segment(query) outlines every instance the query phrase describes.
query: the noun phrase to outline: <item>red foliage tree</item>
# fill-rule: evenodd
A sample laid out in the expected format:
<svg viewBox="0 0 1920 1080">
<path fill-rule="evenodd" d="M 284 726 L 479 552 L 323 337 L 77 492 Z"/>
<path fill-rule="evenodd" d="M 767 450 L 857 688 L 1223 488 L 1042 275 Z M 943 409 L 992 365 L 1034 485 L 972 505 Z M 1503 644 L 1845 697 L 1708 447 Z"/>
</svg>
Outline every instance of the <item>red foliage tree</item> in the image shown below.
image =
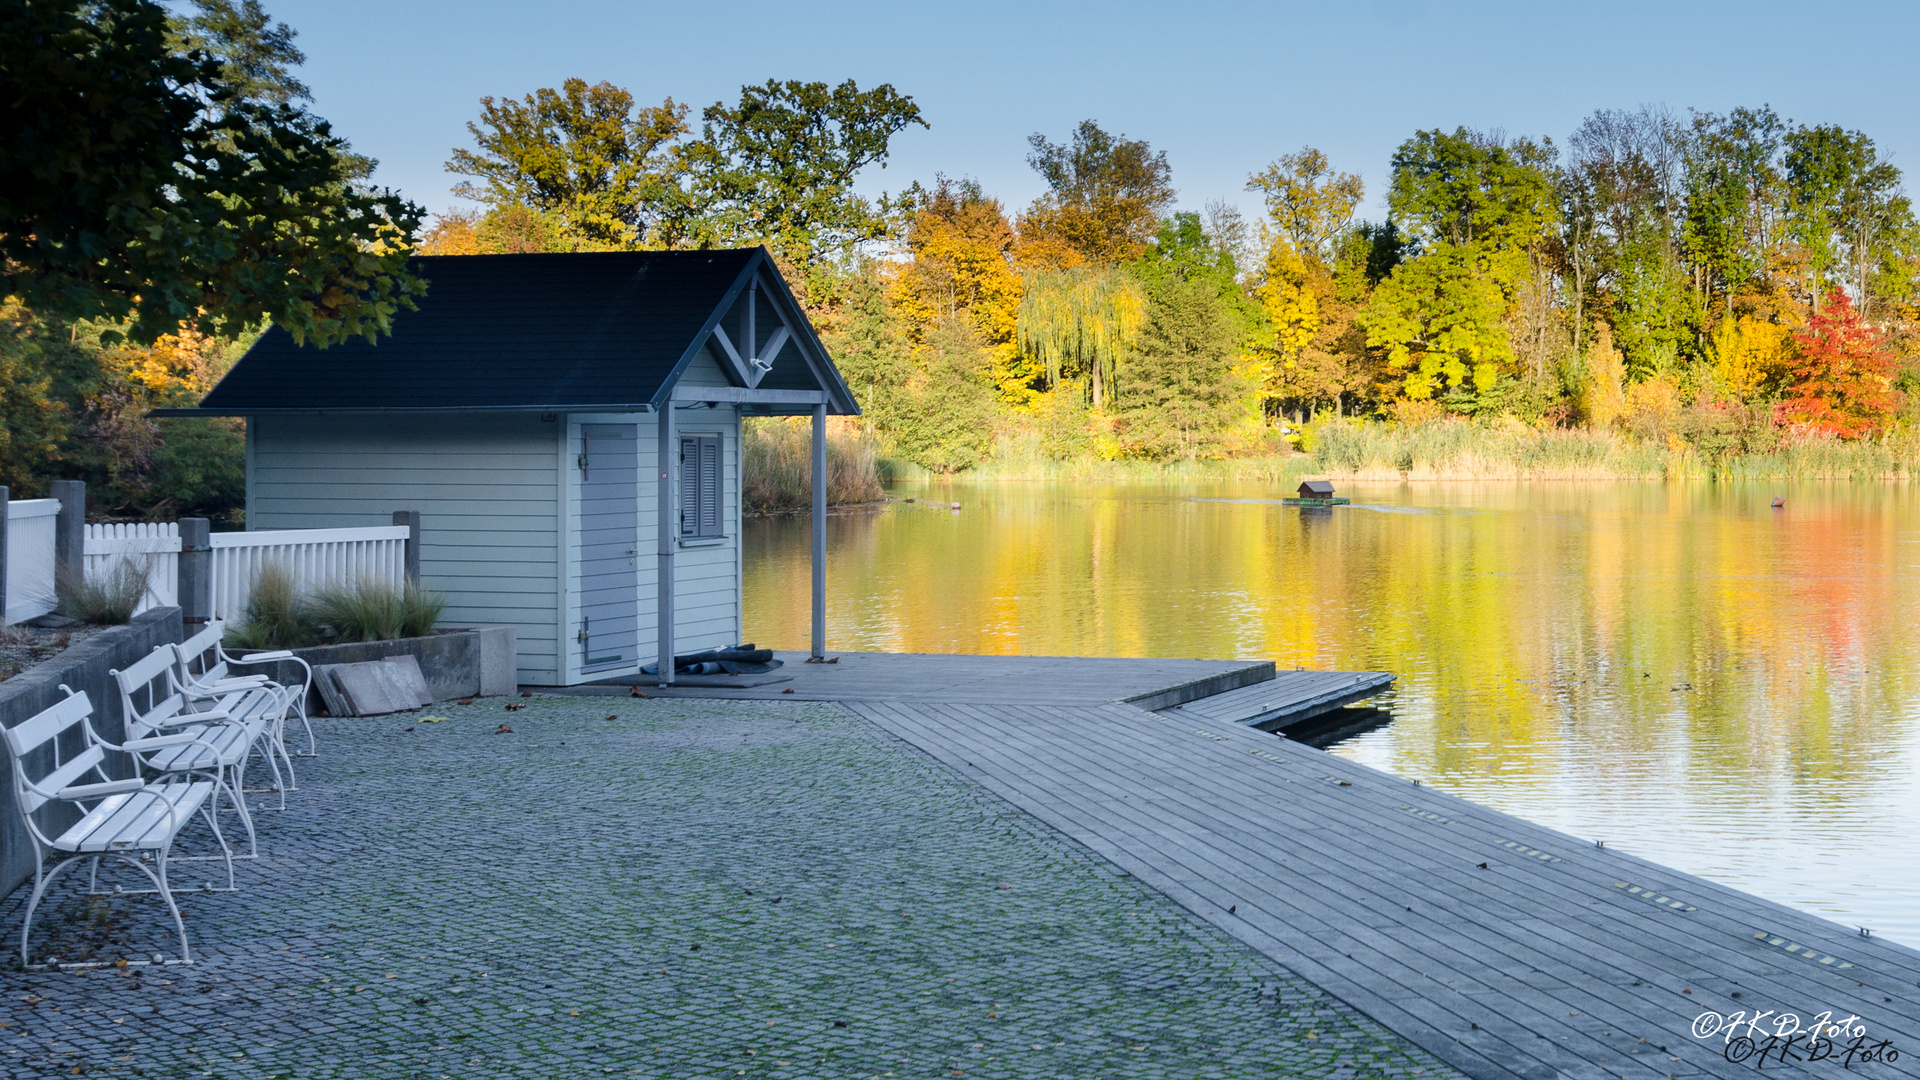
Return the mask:
<svg viewBox="0 0 1920 1080">
<path fill-rule="evenodd" d="M 1776 405 L 1778 419 L 1798 430 L 1828 434 L 1843 438 L 1859 438 L 1882 431 L 1899 405 L 1898 393 L 1892 389 L 1893 361 L 1882 346 L 1881 334 L 1861 322 L 1859 314 L 1845 291 L 1836 287 L 1828 294 L 1823 311 L 1812 317 L 1806 330 L 1794 336 L 1798 355 L 1788 396 Z"/>
</svg>

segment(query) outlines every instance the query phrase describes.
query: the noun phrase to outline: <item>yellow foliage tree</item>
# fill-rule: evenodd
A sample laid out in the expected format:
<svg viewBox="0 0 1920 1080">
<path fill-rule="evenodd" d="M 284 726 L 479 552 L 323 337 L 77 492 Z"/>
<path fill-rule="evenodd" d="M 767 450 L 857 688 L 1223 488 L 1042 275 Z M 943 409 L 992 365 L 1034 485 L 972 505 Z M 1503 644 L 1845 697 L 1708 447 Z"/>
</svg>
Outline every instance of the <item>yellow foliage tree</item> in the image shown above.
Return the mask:
<svg viewBox="0 0 1920 1080">
<path fill-rule="evenodd" d="M 1723 318 L 1710 339 L 1709 350 L 1715 376 L 1724 390 L 1745 401 L 1765 386 L 1786 377 L 1793 354 L 1792 332 L 1790 328 L 1745 315 L 1737 319 L 1728 314 Z"/>
<path fill-rule="evenodd" d="M 1598 320 L 1587 356 L 1587 374 L 1581 393 L 1581 409 L 1590 428 L 1603 429 L 1611 426 L 1624 414 L 1626 403 L 1623 382 L 1625 373 L 1624 356 L 1613 344 L 1611 328 L 1607 322 Z"/>
<path fill-rule="evenodd" d="M 942 320 L 966 316 L 986 347 L 991 375 L 1003 400 L 1016 405 L 1031 405 L 1038 392 L 1032 385 L 1042 373 L 1038 362 L 1023 353 L 1015 341 L 1023 284 L 1011 261 L 1015 236 L 1000 202 L 984 195 L 975 181 L 952 181 L 942 176 L 910 221 L 905 242 L 912 259 L 901 266 L 892 283 L 892 302 L 906 323 L 909 336 L 918 345 Z"/>
</svg>

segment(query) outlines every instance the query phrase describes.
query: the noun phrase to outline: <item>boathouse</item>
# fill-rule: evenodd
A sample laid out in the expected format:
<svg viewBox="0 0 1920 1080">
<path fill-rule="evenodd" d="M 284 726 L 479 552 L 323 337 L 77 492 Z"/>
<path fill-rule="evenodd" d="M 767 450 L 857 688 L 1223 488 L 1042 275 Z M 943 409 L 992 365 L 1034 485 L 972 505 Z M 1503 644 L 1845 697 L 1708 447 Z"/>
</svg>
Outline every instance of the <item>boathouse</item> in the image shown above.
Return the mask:
<svg viewBox="0 0 1920 1080">
<path fill-rule="evenodd" d="M 419 257 L 412 264 L 429 285 L 416 310 L 395 314 L 390 337 L 318 349 L 271 328 L 195 409 L 157 411 L 156 415 L 245 417 L 247 528 L 290 529 L 389 523 L 396 508 L 421 513 L 421 581 L 447 598 L 444 625 L 512 625 L 517 629 L 519 681 L 528 685 L 567 685 L 630 674 L 671 656 L 742 641 L 740 421 L 743 416 L 812 415 L 814 468 L 823 463 L 825 415 L 858 413 L 858 407 L 764 248 L 731 250 Z M 824 648 L 824 513 L 813 517 L 814 650 Z"/>
</svg>

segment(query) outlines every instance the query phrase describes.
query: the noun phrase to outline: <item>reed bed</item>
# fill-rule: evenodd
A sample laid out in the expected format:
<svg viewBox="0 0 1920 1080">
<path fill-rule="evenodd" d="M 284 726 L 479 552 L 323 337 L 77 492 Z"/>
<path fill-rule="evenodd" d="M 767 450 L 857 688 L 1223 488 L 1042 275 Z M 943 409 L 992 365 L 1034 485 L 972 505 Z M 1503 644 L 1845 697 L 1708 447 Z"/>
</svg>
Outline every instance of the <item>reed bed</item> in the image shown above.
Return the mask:
<svg viewBox="0 0 1920 1080">
<path fill-rule="evenodd" d="M 808 509 L 812 501 L 811 434 L 809 418 L 762 418 L 745 420 L 742 425 L 742 479 L 744 508 L 752 513 L 782 513 Z M 884 499 L 877 445 L 852 425 L 829 421 L 827 444 L 827 500 L 830 505 L 846 505 L 876 502 Z"/>
</svg>

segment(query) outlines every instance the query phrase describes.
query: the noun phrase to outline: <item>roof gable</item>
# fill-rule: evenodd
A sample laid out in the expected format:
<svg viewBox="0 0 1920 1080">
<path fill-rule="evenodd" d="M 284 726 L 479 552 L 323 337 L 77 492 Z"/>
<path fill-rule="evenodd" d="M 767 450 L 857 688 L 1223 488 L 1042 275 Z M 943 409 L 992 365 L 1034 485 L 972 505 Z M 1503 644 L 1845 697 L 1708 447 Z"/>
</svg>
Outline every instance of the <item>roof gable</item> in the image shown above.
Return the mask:
<svg viewBox="0 0 1920 1080">
<path fill-rule="evenodd" d="M 194 410 L 167 410 L 171 415 L 239 415 L 291 411 L 632 410 L 661 407 L 702 346 L 726 331 L 726 317 L 744 318 L 742 298 L 758 298 L 755 306 L 791 339 L 763 357 L 827 394 L 830 412 L 858 412 L 858 408 L 763 248 L 722 250 L 415 257 L 410 263 L 429 283 L 417 311 L 396 313 L 391 335 L 374 345 L 358 339 L 325 350 L 296 344 L 284 330 L 271 328 Z M 744 387 L 757 385 L 763 370 L 721 362 Z M 766 350 L 775 331 L 756 328 L 759 348 Z"/>
</svg>

